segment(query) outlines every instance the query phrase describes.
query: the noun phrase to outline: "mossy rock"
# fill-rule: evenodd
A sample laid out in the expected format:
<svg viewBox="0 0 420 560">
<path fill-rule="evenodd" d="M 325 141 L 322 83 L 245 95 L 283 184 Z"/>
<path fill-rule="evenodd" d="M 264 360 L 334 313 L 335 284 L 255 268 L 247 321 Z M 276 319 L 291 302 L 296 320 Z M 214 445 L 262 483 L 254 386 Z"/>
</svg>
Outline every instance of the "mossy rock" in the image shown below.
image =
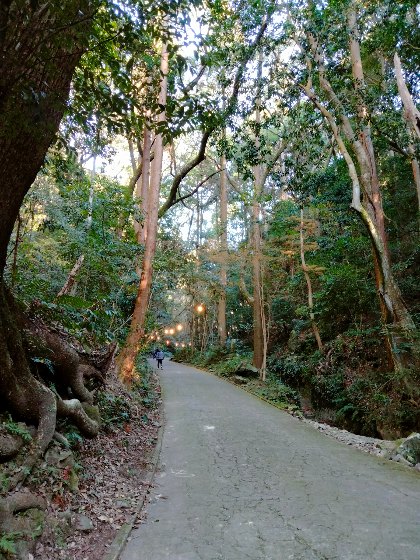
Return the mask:
<svg viewBox="0 0 420 560">
<path fill-rule="evenodd" d="M 413 433 L 407 438 L 402 442 L 396 450 L 396 453 L 399 454 L 413 465 L 420 463 L 420 433 Z"/>
</svg>

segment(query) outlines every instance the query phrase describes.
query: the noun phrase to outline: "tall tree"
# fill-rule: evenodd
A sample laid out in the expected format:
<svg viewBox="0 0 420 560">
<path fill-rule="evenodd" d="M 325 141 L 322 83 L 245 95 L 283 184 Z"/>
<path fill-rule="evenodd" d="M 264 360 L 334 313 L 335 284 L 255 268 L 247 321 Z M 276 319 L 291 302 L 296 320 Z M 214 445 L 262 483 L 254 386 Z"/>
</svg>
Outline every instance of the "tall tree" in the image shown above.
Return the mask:
<svg viewBox="0 0 420 560">
<path fill-rule="evenodd" d="M 19 314 L 11 296 L 4 284 L 3 276 L 9 239 L 22 202 L 43 163 L 47 151 L 54 138 L 66 107 L 73 72 L 87 46 L 96 3 L 88 0 L 54 1 L 46 3 L 9 1 L 2 3 L 0 15 L 0 195 L 2 202 L 0 212 L 0 371 L 0 391 L 10 410 L 39 425 L 33 453 L 27 459 L 27 466 L 31 467 L 38 454 L 43 452 L 54 434 L 56 413 L 69 414 L 79 418 L 82 423 L 89 424 L 79 401 L 68 402 L 57 400 L 55 394 L 32 375 L 23 342 Z M 77 364 L 69 360 L 68 367 L 77 369 Z M 95 432 L 92 424 L 88 430 Z M 50 344 L 54 347 L 53 340 L 47 340 Z M 76 375 L 75 369 L 70 375 Z M 76 390 L 75 395 L 82 394 Z"/>
<path fill-rule="evenodd" d="M 392 270 L 384 217 L 382 197 L 370 124 L 370 112 L 366 97 L 367 91 L 361 51 L 361 39 L 358 22 L 357 2 L 349 1 L 346 6 L 346 12 L 348 36 L 348 52 L 351 65 L 351 77 L 354 90 L 354 107 L 356 115 L 351 118 L 342 99 L 342 92 L 338 93 L 328 77 L 325 50 L 314 30 L 316 26 L 308 27 L 306 33 L 309 51 L 306 55 L 309 80 L 303 88 L 308 97 L 320 111 L 331 128 L 338 146 L 347 163 L 353 187 L 353 196 L 352 207 L 358 213 L 366 227 L 372 243 L 377 290 L 382 311 L 383 322 L 387 335 L 389 351 L 396 369 L 399 370 L 416 362 L 414 342 L 415 334 L 415 325 L 402 297 Z M 317 14 L 312 2 L 309 2 L 309 12 L 316 21 Z M 315 74 L 317 75 L 320 91 L 315 90 Z M 324 95 L 325 102 L 321 101 Z"/>
<path fill-rule="evenodd" d="M 145 240 L 145 248 L 141 271 L 140 282 L 131 323 L 130 332 L 119 358 L 120 376 L 125 382 L 129 382 L 133 379 L 134 363 L 139 342 L 144 337 L 144 325 L 150 294 L 153 269 L 153 260 L 155 255 L 158 223 L 159 199 L 164 145 L 163 132 L 157 132 L 154 141 L 154 157 L 151 164 L 150 179 L 146 203 L 146 218 L 147 222 Z M 167 44 L 165 42 L 162 46 L 160 67 L 161 79 L 158 103 L 162 110 L 158 117 L 157 122 L 157 127 L 166 121 L 166 108 L 169 65 Z M 147 171 L 143 166 L 143 176 L 147 177 Z"/>
</svg>

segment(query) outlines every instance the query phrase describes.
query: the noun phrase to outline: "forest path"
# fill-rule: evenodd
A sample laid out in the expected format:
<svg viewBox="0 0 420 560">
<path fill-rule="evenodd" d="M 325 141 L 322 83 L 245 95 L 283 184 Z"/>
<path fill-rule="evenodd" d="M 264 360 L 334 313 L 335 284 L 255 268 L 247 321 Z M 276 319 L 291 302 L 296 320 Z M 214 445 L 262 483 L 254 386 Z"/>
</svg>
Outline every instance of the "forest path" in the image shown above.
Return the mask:
<svg viewBox="0 0 420 560">
<path fill-rule="evenodd" d="M 165 423 L 160 465 L 146 522 L 134 530 L 120 560 L 320 560 L 420 560 L 420 475 L 405 467 L 355 450 L 323 435 L 304 423 L 222 380 L 191 367 L 165 361 L 162 376 Z"/>
</svg>

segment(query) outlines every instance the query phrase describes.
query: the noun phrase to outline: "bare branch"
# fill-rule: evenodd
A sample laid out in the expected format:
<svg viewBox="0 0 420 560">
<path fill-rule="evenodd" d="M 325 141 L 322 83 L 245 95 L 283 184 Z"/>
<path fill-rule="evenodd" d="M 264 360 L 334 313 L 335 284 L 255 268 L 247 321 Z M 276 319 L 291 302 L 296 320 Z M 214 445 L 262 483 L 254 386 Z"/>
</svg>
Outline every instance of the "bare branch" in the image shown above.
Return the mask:
<svg viewBox="0 0 420 560">
<path fill-rule="evenodd" d="M 176 199 L 177 200 L 173 203 L 175 204 L 184 200 L 194 195 L 199 189 L 202 186 L 211 178 L 219 173 L 219 171 L 217 170 L 208 176 L 204 179 L 190 192 Z"/>
<path fill-rule="evenodd" d="M 187 86 L 183 86 L 182 91 L 185 96 L 187 96 L 190 91 L 197 85 L 201 78 L 203 76 L 206 69 L 206 66 L 202 66 L 199 71 L 195 77 Z"/>
</svg>

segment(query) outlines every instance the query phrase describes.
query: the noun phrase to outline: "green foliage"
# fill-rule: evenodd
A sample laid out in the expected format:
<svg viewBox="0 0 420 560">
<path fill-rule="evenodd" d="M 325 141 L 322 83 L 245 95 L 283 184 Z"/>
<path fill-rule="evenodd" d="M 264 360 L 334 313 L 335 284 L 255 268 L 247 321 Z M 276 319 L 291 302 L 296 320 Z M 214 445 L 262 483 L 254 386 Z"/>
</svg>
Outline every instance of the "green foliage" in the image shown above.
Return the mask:
<svg viewBox="0 0 420 560">
<path fill-rule="evenodd" d="M 114 340 L 116 336 L 123 338 L 126 331 L 126 316 L 130 313 L 136 289 L 137 277 L 133 269 L 134 256 L 140 251 L 134 241 L 131 223 L 133 205 L 126 201 L 124 190 L 121 186 L 101 176 L 97 176 L 91 226 L 87 227 L 89 188 L 90 183 L 82 170 L 69 159 L 63 159 L 63 154 L 53 154 L 47 166 L 27 198 L 21 211 L 22 220 L 28 231 L 20 240 L 17 262 L 17 270 L 13 273 L 9 266 L 6 272 L 16 284 L 16 292 L 28 306 L 36 299 L 37 312 L 41 313 L 48 322 L 59 321 L 75 337 L 88 339 L 93 344 Z M 76 280 L 75 293 L 57 299 L 57 295 L 75 263 L 82 254 L 85 258 Z"/>
<path fill-rule="evenodd" d="M 6 555 L 6 557 L 11 557 L 17 553 L 16 547 L 16 543 L 24 534 L 20 532 L 9 532 L 7 533 L 2 533 L 0 536 L 0 552 Z"/>
<path fill-rule="evenodd" d="M 252 392 L 280 408 L 290 410 L 299 410 L 300 400 L 298 392 L 274 377 L 270 375 L 267 379 L 266 383 L 261 386 L 254 389 L 251 388 Z"/>
<path fill-rule="evenodd" d="M 23 441 L 27 443 L 32 440 L 32 436 L 23 425 L 15 422 L 9 413 L 7 420 L 3 421 L 2 423 L 6 430 L 12 435 L 20 437 Z"/>
<path fill-rule="evenodd" d="M 97 394 L 97 400 L 100 412 L 102 424 L 105 430 L 109 431 L 116 427 L 120 427 L 129 422 L 131 417 L 130 407 L 127 401 L 124 397 L 115 395 L 103 391 Z"/>
<path fill-rule="evenodd" d="M 137 356 L 136 363 L 136 370 L 139 375 L 138 379 L 134 381 L 132 388 L 134 396 L 140 403 L 144 407 L 147 409 L 154 409 L 159 406 L 160 392 L 160 387 L 157 386 L 156 380 L 153 376 L 153 368 L 151 368 L 146 358 L 146 355 L 141 353 Z M 146 423 L 148 422 L 148 418 L 147 414 L 144 414 L 142 420 Z"/>
<path fill-rule="evenodd" d="M 300 387 L 305 383 L 307 372 L 307 368 L 304 356 L 296 355 L 292 353 L 285 353 L 284 355 L 278 354 L 272 354 L 268 360 L 268 370 L 279 377 L 284 383 L 289 384 L 294 387 Z"/>
<path fill-rule="evenodd" d="M 203 352 L 193 349 L 188 348 L 175 351 L 174 359 L 178 361 L 184 361 L 191 364 L 208 369 L 222 376 L 228 376 L 233 374 L 242 369 L 246 369 L 247 365 L 252 364 L 252 353 L 248 352 L 234 353 L 230 353 L 228 349 L 217 346 L 211 346 Z"/>
<path fill-rule="evenodd" d="M 64 432 L 64 434 L 67 440 L 72 448 L 77 448 L 84 440 L 84 439 L 77 429 L 73 427 L 70 427 L 72 428 Z"/>
</svg>

